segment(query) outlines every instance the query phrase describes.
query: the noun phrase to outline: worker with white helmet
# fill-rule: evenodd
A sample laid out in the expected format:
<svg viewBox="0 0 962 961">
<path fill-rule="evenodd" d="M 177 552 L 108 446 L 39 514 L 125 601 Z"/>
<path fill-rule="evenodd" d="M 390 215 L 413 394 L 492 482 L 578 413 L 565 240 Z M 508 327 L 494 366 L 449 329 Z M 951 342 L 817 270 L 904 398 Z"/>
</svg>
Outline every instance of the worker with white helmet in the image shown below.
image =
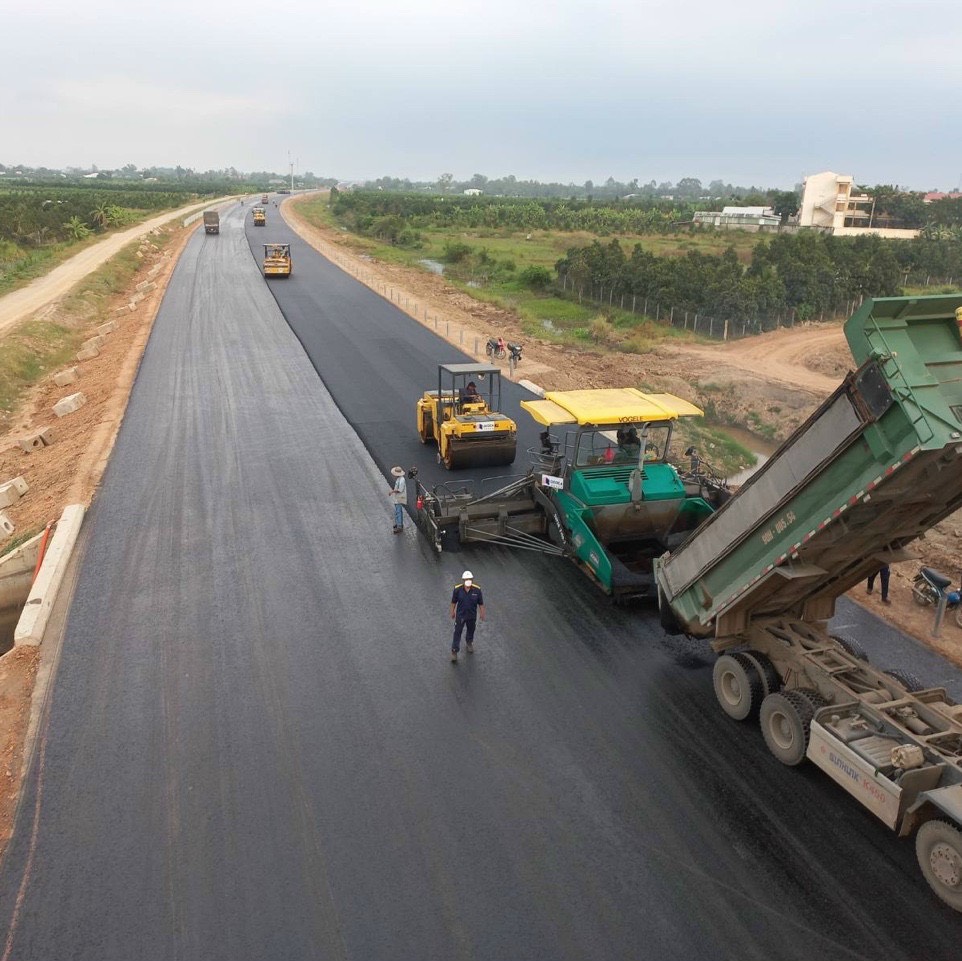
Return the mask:
<svg viewBox="0 0 962 961">
<path fill-rule="evenodd" d="M 473 643 L 477 619 L 485 620 L 485 612 L 482 591 L 476 583 L 470 570 L 465 570 L 462 575 L 462 581 L 455 585 L 451 600 L 450 616 L 455 622 L 451 651 L 451 662 L 457 662 L 462 634 L 466 627 L 466 651 L 473 654 Z"/>
</svg>

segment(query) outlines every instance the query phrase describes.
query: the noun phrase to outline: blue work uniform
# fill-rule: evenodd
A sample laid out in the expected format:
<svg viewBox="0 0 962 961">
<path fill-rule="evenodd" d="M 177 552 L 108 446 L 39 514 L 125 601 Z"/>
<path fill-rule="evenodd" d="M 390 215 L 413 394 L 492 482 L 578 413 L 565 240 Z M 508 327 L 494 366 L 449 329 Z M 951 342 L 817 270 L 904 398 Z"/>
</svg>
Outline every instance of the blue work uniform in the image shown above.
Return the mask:
<svg viewBox="0 0 962 961">
<path fill-rule="evenodd" d="M 479 606 L 483 606 L 483 594 L 477 583 L 473 583 L 467 588 L 462 581 L 454 587 L 451 602 L 455 607 L 455 625 L 452 643 L 452 652 L 456 654 L 460 651 L 461 636 L 465 628 L 467 629 L 466 640 L 468 644 L 472 644 L 475 632 Z"/>
</svg>

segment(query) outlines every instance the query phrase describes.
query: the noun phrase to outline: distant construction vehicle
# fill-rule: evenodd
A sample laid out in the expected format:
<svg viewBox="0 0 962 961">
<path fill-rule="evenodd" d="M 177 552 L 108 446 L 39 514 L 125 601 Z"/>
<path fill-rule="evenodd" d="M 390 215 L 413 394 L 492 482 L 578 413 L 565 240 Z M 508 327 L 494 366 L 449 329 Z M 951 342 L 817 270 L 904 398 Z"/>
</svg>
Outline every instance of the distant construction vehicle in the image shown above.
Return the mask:
<svg viewBox="0 0 962 961">
<path fill-rule="evenodd" d="M 219 234 L 219 213 L 216 211 L 203 211 L 203 219 L 206 234 Z"/>
<path fill-rule="evenodd" d="M 265 276 L 290 277 L 292 270 L 292 262 L 289 243 L 269 243 L 264 245 L 263 271 Z"/>
<path fill-rule="evenodd" d="M 262 204 L 267 205 L 269 202 L 269 194 L 265 193 L 262 195 L 261 202 Z"/>
<path fill-rule="evenodd" d="M 266 211 L 261 207 L 254 207 L 252 213 L 254 226 L 266 226 Z"/>
<path fill-rule="evenodd" d="M 425 391 L 417 403 L 417 428 L 422 443 L 436 442 L 438 449 L 438 461 L 447 469 L 511 464 L 515 460 L 517 427 L 514 421 L 498 411 L 501 405 L 501 372 L 497 366 L 486 364 L 443 364 L 438 366 L 438 389 Z"/>
</svg>

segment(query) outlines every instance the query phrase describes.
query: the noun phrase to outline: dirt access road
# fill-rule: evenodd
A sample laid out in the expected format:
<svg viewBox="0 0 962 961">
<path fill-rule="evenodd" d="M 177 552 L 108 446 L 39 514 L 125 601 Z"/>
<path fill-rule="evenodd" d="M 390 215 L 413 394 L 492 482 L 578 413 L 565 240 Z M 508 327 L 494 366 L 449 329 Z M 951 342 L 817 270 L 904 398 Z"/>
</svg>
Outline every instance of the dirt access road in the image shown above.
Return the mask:
<svg viewBox="0 0 962 961">
<path fill-rule="evenodd" d="M 128 244 L 145 236 L 172 221 L 225 202 L 229 197 L 205 203 L 194 203 L 171 212 L 167 212 L 121 232 L 112 235 L 84 249 L 43 276 L 37 278 L 25 287 L 14 291 L 0 298 L 0 335 L 13 326 L 65 295 L 81 280 L 106 262 Z"/>
</svg>

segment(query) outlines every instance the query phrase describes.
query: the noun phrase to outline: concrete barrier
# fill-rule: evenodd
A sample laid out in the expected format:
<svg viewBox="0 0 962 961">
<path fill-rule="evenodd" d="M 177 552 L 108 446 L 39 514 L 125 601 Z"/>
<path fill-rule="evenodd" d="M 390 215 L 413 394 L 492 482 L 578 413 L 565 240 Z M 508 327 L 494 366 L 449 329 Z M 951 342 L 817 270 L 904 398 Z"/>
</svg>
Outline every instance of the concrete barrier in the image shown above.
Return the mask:
<svg viewBox="0 0 962 961">
<path fill-rule="evenodd" d="M 50 542 L 38 575 L 31 588 L 22 613 L 14 632 L 14 646 L 40 644 L 61 583 L 78 536 L 85 512 L 84 505 L 76 504 L 65 508 Z"/>
<path fill-rule="evenodd" d="M 98 350 L 104 346 L 106 342 L 106 337 L 103 335 L 96 335 L 83 342 L 80 347 L 84 350 L 94 348 Z"/>
<path fill-rule="evenodd" d="M 13 534 L 15 530 L 15 526 L 7 514 L 0 511 L 0 531 L 7 535 Z"/>
<path fill-rule="evenodd" d="M 94 347 L 86 348 L 79 351 L 75 356 L 78 361 L 84 361 L 92 359 L 98 356 L 100 352 L 98 348 Z"/>
<path fill-rule="evenodd" d="M 518 381 L 519 385 L 540 397 L 544 397 L 545 393 L 544 389 L 538 385 L 528 380 L 522 379 Z"/>
<path fill-rule="evenodd" d="M 66 386 L 76 381 L 79 375 L 78 367 L 72 367 L 56 373 L 53 376 L 54 383 L 60 387 Z"/>
<path fill-rule="evenodd" d="M 95 329 L 97 336 L 104 336 L 118 329 L 118 325 L 116 321 L 110 320 L 96 327 Z"/>
</svg>

